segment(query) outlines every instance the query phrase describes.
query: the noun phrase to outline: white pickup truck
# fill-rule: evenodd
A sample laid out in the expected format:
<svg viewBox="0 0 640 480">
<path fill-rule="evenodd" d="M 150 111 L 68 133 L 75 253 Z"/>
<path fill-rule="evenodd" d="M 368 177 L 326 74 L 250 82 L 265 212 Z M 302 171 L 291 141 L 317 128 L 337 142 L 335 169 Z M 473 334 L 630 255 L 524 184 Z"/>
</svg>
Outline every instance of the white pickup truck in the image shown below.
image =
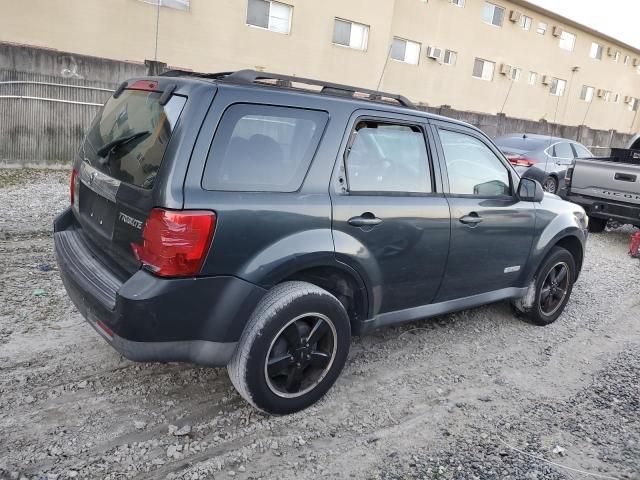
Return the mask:
<svg viewBox="0 0 640 480">
<path fill-rule="evenodd" d="M 574 165 L 568 169 L 565 180 L 567 187 L 566 199 L 583 207 L 589 216 L 589 231 L 594 232 L 602 232 L 610 219 L 623 224 L 630 224 L 640 227 L 640 138 L 631 143 L 630 149 L 611 149 L 611 156 L 607 157 L 580 158 L 576 159 Z"/>
</svg>

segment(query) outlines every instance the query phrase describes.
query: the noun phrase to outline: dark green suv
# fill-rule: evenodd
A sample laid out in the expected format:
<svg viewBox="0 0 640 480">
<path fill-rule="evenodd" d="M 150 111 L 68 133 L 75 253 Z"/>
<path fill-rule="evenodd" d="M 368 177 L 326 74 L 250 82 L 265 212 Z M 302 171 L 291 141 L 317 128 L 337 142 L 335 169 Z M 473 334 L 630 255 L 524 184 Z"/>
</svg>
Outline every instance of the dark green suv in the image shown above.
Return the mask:
<svg viewBox="0 0 640 480">
<path fill-rule="evenodd" d="M 520 178 L 489 138 L 473 126 L 422 112 L 401 96 L 306 79 L 248 71 L 219 74 L 201 74 L 173 71 L 162 76 L 132 80 L 121 85 L 95 119 L 72 166 L 70 207 L 55 220 L 54 242 L 60 270 L 69 295 L 90 324 L 122 355 L 136 361 L 182 361 L 228 368 L 232 382 L 243 397 L 259 409 L 282 414 L 305 408 L 321 398 L 339 376 L 348 355 L 351 337 L 382 327 L 508 299 L 518 312 L 541 326 L 555 321 L 565 307 L 582 264 L 588 218 L 580 207 L 543 192 L 539 182 Z"/>
</svg>

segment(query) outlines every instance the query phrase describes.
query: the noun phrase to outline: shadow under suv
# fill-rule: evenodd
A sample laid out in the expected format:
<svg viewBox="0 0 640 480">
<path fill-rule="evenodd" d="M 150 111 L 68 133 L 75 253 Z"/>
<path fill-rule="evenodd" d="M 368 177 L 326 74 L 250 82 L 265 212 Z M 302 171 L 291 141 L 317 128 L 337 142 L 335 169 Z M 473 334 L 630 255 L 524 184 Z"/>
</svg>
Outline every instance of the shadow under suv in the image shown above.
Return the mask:
<svg viewBox="0 0 640 480">
<path fill-rule="evenodd" d="M 160 76 L 123 82 L 94 120 L 74 162 L 71 178 L 71 205 L 55 220 L 54 248 L 66 290 L 84 317 L 122 355 L 136 361 L 183 361 L 212 366 L 227 366 L 232 382 L 243 397 L 260 410 L 281 414 L 303 409 L 318 400 L 334 383 L 346 362 L 351 337 L 385 326 L 510 299 L 517 313 L 542 326 L 556 320 L 565 307 L 582 264 L 588 219 L 582 208 L 545 194 L 539 182 L 520 178 L 498 148 L 480 130 L 460 122 L 424 113 L 400 96 L 311 80 L 249 71 L 221 74 L 198 74 L 174 71 Z"/>
</svg>

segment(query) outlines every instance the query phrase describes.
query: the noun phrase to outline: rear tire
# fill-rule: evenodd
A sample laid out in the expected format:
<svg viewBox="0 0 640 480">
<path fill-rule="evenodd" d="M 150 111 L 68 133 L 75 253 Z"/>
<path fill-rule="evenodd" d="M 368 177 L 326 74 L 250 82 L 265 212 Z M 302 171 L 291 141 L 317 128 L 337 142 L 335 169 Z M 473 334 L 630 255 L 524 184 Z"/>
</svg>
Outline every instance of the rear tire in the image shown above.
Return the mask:
<svg viewBox="0 0 640 480">
<path fill-rule="evenodd" d="M 553 176 L 548 176 L 545 180 L 543 184 L 543 189 L 547 192 L 554 194 L 558 194 L 558 189 L 559 183 L 557 178 Z"/>
<path fill-rule="evenodd" d="M 608 221 L 607 219 L 589 217 L 589 224 L 588 228 L 589 232 L 594 233 L 600 233 L 604 231 L 607 225 Z"/>
<path fill-rule="evenodd" d="M 534 293 L 532 305 L 526 305 L 525 297 L 512 303 L 517 312 L 533 324 L 544 326 L 553 323 L 562 314 L 571 295 L 577 272 L 574 258 L 566 249 L 555 246 L 542 263 L 534 280 Z"/>
<path fill-rule="evenodd" d="M 281 283 L 271 289 L 257 306 L 244 330 L 235 353 L 227 368 L 232 383 L 243 398 L 259 410 L 274 414 L 288 414 L 304 409 L 316 402 L 330 389 L 342 371 L 349 351 L 351 336 L 350 322 L 345 308 L 335 296 L 315 285 L 298 281 Z"/>
</svg>

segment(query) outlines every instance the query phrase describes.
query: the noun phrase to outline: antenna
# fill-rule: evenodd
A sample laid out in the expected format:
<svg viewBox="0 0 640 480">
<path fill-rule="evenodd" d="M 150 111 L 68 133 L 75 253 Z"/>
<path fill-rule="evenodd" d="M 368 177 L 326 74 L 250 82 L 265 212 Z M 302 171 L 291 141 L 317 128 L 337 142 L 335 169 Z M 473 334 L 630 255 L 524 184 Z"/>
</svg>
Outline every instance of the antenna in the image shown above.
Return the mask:
<svg viewBox="0 0 640 480">
<path fill-rule="evenodd" d="M 506 94 L 505 99 L 503 103 L 502 107 L 500 111 L 501 115 L 503 113 L 506 105 L 512 88 L 514 83 L 515 83 L 513 79 L 509 78 L 510 84 Z"/>
<path fill-rule="evenodd" d="M 161 0 L 157 0 L 156 21 L 155 43 L 155 45 L 154 60 L 157 61 L 158 57 L 158 48 L 159 26 L 159 22 L 160 14 Z"/>
<path fill-rule="evenodd" d="M 383 77 L 387 67 L 390 56 L 392 50 L 393 44 L 390 44 L 382 71 L 379 80 L 377 87 L 378 91 L 380 88 L 382 83 Z"/>
</svg>

